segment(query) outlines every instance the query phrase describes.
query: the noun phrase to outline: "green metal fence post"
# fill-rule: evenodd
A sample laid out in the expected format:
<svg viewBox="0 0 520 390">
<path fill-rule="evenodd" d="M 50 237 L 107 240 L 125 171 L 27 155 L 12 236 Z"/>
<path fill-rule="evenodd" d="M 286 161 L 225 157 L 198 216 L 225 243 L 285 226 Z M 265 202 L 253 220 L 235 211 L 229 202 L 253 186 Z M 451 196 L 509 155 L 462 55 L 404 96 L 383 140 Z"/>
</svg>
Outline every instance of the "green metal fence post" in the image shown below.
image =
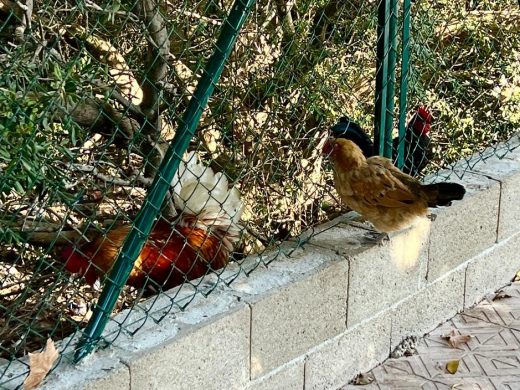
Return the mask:
<svg viewBox="0 0 520 390">
<path fill-rule="evenodd" d="M 410 31 L 411 9 L 411 0 L 404 0 L 403 7 L 403 19 L 402 42 L 401 74 L 400 83 L 399 114 L 399 141 L 397 153 L 397 166 L 401 169 L 404 165 L 405 158 L 404 153 L 405 152 L 404 143 L 406 128 L 407 98 L 408 86 L 408 81 L 410 69 Z"/>
<path fill-rule="evenodd" d="M 239 32 L 256 0 L 236 0 L 222 28 L 213 54 L 208 61 L 201 78 L 184 114 L 172 143 L 167 151 L 134 224 L 124 243 L 123 247 L 107 279 L 98 303 L 93 310 L 93 314 L 78 344 L 74 359 L 75 363 L 90 353 L 101 336 L 123 287 L 127 280 L 133 267 L 134 262 L 144 245 L 156 218 L 160 211 L 162 203 L 182 157 L 195 131 L 196 126 L 220 76 L 224 67 L 225 63 L 231 52 Z"/>
<path fill-rule="evenodd" d="M 389 43 L 387 56 L 388 58 L 387 89 L 386 94 L 385 122 L 384 151 L 384 156 L 388 158 L 392 158 L 392 150 L 393 146 L 392 142 L 393 138 L 394 108 L 395 80 L 396 66 L 397 42 L 397 27 L 398 5 L 397 0 L 390 0 L 389 9 L 390 16 L 387 20 L 388 26 L 388 43 Z"/>
<path fill-rule="evenodd" d="M 384 155 L 386 111 L 388 69 L 388 65 L 389 25 L 388 21 L 389 13 L 390 0 L 381 0 L 378 7 L 377 51 L 376 70 L 376 94 L 374 124 L 374 145 L 378 154 Z"/>
</svg>

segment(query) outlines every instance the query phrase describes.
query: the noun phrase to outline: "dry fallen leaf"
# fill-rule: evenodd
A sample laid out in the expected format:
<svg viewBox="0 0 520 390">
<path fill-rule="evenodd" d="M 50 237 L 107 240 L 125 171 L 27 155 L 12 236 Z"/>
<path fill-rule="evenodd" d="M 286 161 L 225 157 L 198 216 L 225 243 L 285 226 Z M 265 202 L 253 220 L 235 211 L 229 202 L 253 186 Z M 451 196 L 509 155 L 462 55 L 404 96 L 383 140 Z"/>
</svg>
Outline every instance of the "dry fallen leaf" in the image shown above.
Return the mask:
<svg viewBox="0 0 520 390">
<path fill-rule="evenodd" d="M 455 330 L 452 330 L 449 334 L 441 336 L 443 338 L 447 339 L 449 344 L 452 348 L 457 348 L 461 345 L 466 343 L 474 336 L 468 335 L 460 335 L 456 334 Z"/>
<path fill-rule="evenodd" d="M 352 382 L 353 385 L 365 385 L 369 384 L 373 382 L 375 378 L 374 378 L 373 374 L 369 373 L 361 373 L 356 376 L 356 377 Z"/>
<path fill-rule="evenodd" d="M 459 365 L 459 360 L 450 360 L 452 361 L 447 362 L 446 367 L 447 371 L 451 374 L 455 374 L 457 372 Z"/>
<path fill-rule="evenodd" d="M 56 349 L 53 341 L 49 338 L 47 341 L 45 349 L 41 352 L 33 353 L 28 353 L 29 359 L 30 372 L 23 385 L 23 390 L 35 389 L 43 380 L 52 367 L 59 355 L 59 353 Z"/>
<path fill-rule="evenodd" d="M 498 300 L 507 298 L 511 298 L 511 295 L 508 294 L 503 291 L 499 291 L 495 296 L 493 300 L 495 301 Z"/>
<path fill-rule="evenodd" d="M 452 386 L 450 390 L 480 390 L 481 388 L 478 384 L 474 383 L 457 383 Z"/>
<path fill-rule="evenodd" d="M 516 282 L 520 281 L 520 269 L 516 274 L 514 280 L 513 278 L 513 282 Z"/>
</svg>

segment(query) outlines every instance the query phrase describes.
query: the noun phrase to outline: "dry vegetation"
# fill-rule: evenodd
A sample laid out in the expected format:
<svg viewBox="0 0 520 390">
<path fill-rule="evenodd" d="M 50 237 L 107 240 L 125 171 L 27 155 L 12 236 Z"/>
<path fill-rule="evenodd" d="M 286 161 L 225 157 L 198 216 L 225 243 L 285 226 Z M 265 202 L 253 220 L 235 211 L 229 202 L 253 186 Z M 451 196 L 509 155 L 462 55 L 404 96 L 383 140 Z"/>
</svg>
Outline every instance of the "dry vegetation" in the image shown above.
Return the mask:
<svg viewBox="0 0 520 390">
<path fill-rule="evenodd" d="M 0 0 L 0 62 L 0 272 L 0 356 L 11 359 L 44 345 L 48 336 L 58 340 L 86 322 L 99 291 L 63 272 L 58 253 L 65 243 L 81 241 L 116 224 L 133 220 L 164 151 L 175 132 L 176 121 L 186 106 L 231 1 L 190 3 L 178 0 L 161 0 L 158 14 L 153 0 L 118 2 L 27 1 L 25 10 L 11 0 Z M 191 144 L 215 170 L 223 171 L 241 188 L 246 204 L 244 238 L 236 260 L 251 252 L 259 252 L 314 225 L 339 210 L 317 145 L 340 115 L 348 115 L 370 130 L 374 97 L 376 13 L 375 1 L 274 0 L 258 3 L 237 42 L 237 46 L 214 93 Z M 412 75 L 409 107 L 422 102 L 432 107 L 436 118 L 432 131 L 436 156 L 430 167 L 431 171 L 508 137 L 520 126 L 520 10 L 517 1 L 481 1 L 464 8 L 452 1 L 416 1 L 413 7 Z M 117 309 L 128 307 L 137 294 L 126 289 Z M 174 212 L 166 208 L 166 218 Z"/>
</svg>

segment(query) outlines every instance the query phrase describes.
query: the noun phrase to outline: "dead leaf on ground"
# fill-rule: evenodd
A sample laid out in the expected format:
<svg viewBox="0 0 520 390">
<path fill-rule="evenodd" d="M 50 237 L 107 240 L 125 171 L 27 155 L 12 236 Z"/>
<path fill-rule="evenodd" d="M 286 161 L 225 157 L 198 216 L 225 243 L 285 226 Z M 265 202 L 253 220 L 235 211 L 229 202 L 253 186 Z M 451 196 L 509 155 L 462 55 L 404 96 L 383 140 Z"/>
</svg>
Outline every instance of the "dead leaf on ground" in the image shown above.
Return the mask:
<svg viewBox="0 0 520 390">
<path fill-rule="evenodd" d="M 513 282 L 517 282 L 520 281 L 520 269 L 516 274 L 513 280 Z"/>
<path fill-rule="evenodd" d="M 473 336 L 469 335 L 462 335 L 456 334 L 455 330 L 452 330 L 450 333 L 442 336 L 441 337 L 448 340 L 449 345 L 453 348 L 457 348 L 463 344 L 467 343 Z"/>
<path fill-rule="evenodd" d="M 372 373 L 361 373 L 356 376 L 356 377 L 352 382 L 353 385 L 366 385 L 372 383 L 375 379 Z"/>
<path fill-rule="evenodd" d="M 47 341 L 45 349 L 41 352 L 31 353 L 28 354 L 30 371 L 28 377 L 24 380 L 23 389 L 26 390 L 33 389 L 38 387 L 52 367 L 54 363 L 59 356 L 59 353 L 56 348 L 53 341 L 49 338 Z"/>
<path fill-rule="evenodd" d="M 450 389 L 451 390 L 480 390 L 481 388 L 478 384 L 474 383 L 456 383 L 458 384 L 454 384 Z"/>
<path fill-rule="evenodd" d="M 511 295 L 506 293 L 503 291 L 499 291 L 495 296 L 493 300 L 495 300 L 494 301 L 512 297 Z"/>
<path fill-rule="evenodd" d="M 451 374 L 455 374 L 457 372 L 459 365 L 460 361 L 458 360 L 452 360 L 447 362 L 446 367 L 447 371 Z"/>
</svg>

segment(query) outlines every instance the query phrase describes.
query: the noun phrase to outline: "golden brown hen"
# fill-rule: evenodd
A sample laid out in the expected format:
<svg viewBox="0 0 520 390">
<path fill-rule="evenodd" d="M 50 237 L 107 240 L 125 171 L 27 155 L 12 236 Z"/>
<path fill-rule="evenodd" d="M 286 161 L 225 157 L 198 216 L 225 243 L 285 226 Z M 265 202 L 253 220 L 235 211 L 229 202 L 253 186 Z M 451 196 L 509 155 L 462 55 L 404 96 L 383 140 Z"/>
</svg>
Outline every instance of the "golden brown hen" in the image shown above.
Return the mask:
<svg viewBox="0 0 520 390">
<path fill-rule="evenodd" d="M 417 180 L 401 171 L 388 159 L 378 156 L 365 158 L 360 148 L 352 141 L 340 138 L 327 140 L 323 148 L 323 152 L 329 155 L 334 166 L 334 177 L 336 190 L 345 204 L 371 222 L 377 230 L 387 233 L 404 229 L 412 225 L 417 219 L 427 217 L 429 207 L 446 206 L 451 204 L 451 200 L 461 200 L 466 192 L 462 185 L 454 183 L 422 184 Z"/>
</svg>

